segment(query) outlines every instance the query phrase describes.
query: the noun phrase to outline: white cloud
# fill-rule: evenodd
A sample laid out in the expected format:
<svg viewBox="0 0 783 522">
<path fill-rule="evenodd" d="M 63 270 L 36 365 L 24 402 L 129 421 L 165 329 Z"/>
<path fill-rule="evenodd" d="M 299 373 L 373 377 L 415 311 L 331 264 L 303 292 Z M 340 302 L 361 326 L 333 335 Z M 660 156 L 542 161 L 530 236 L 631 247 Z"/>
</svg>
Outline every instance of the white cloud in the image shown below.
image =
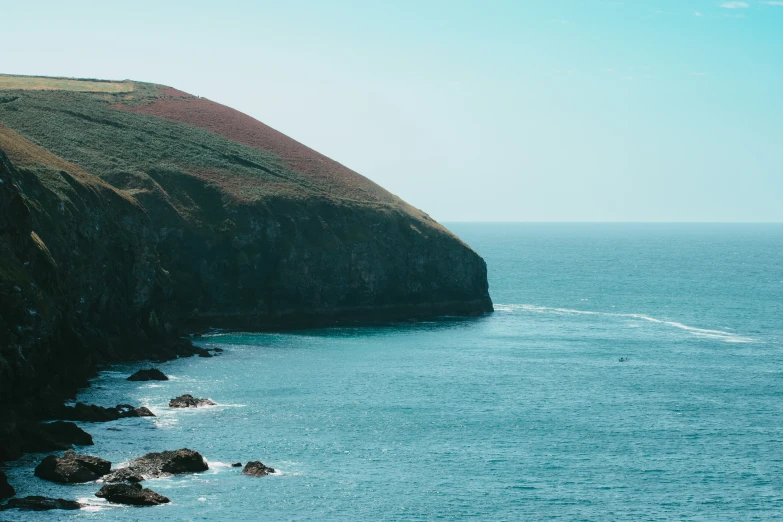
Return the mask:
<svg viewBox="0 0 783 522">
<path fill-rule="evenodd" d="M 729 9 L 733 9 L 748 8 L 750 7 L 748 3 L 743 1 L 730 1 L 728 2 L 724 2 L 724 3 L 720 5 L 720 7 Z"/>
<path fill-rule="evenodd" d="M 779 0 L 772 0 L 764 2 L 765 4 L 773 6 L 783 6 L 783 1 Z"/>
<path fill-rule="evenodd" d="M 697 17 L 703 17 L 703 13 L 702 13 L 698 11 L 694 11 L 693 15 Z"/>
</svg>

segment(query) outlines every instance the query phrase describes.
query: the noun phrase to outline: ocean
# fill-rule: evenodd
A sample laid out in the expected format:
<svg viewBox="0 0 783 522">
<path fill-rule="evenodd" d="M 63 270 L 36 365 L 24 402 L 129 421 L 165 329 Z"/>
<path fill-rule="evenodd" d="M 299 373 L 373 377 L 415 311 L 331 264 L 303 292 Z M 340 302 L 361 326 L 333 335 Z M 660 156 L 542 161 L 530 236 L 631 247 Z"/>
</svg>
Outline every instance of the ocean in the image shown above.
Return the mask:
<svg viewBox="0 0 783 522">
<path fill-rule="evenodd" d="M 211 465 L 208 472 L 146 481 L 142 484 L 172 499 L 169 505 L 144 508 L 113 506 L 93 496 L 99 484 L 59 485 L 34 478 L 32 469 L 43 455 L 28 455 L 8 466 L 9 481 L 24 495 L 36 494 L 82 500 L 92 505 L 78 512 L 1 513 L 7 520 L 342 520 L 346 521 L 459 519 L 498 520 L 783 520 L 783 225 L 631 224 L 457 224 L 448 226 L 486 259 L 495 313 L 481 318 L 443 320 L 362 328 L 340 328 L 264 334 L 215 332 L 199 339 L 200 345 L 225 349 L 218 357 L 182 359 L 158 365 L 172 381 L 139 383 L 124 380 L 130 373 L 149 364 L 119 365 L 102 372 L 77 399 L 105 406 L 127 403 L 148 406 L 158 417 L 129 419 L 103 424 L 79 423 L 96 441 L 82 450 L 120 464 L 148 452 L 187 447 L 201 452 Z M 168 400 L 185 392 L 217 401 L 217 406 L 184 410 L 168 409 Z M 244 476 L 229 463 L 259 460 L 279 471 L 263 479 Z"/>
</svg>

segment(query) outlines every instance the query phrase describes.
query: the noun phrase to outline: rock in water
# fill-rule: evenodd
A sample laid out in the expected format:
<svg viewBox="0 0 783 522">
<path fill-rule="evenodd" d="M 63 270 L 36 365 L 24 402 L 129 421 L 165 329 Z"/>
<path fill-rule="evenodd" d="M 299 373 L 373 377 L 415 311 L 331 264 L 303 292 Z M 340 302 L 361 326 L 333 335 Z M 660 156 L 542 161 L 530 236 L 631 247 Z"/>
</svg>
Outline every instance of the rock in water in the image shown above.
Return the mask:
<svg viewBox="0 0 783 522">
<path fill-rule="evenodd" d="M 117 420 L 121 418 L 138 417 L 155 416 L 147 407 L 136 407 L 126 404 L 120 404 L 115 407 L 105 407 L 77 402 L 75 406 L 63 406 L 54 412 L 57 417 L 63 419 L 90 422 L 105 422 Z"/>
<path fill-rule="evenodd" d="M 143 406 L 139 407 L 135 407 L 131 405 L 123 404 L 119 404 L 116 408 L 120 414 L 120 418 L 139 417 L 154 417 L 155 415 L 148 408 Z"/>
<path fill-rule="evenodd" d="M 259 477 L 275 473 L 274 469 L 266 466 L 259 461 L 250 461 L 245 467 L 241 472 L 248 475 Z"/>
<path fill-rule="evenodd" d="M 159 453 L 149 453 L 139 458 L 130 461 L 129 468 L 135 472 L 148 477 L 157 477 L 163 474 L 177 474 L 193 472 L 200 472 L 209 469 L 207 462 L 199 452 L 184 448 L 174 451 L 167 451 Z"/>
<path fill-rule="evenodd" d="M 144 480 L 143 476 L 133 468 L 125 467 L 114 471 L 102 478 L 105 483 L 120 483 L 118 482 L 137 483 Z"/>
<path fill-rule="evenodd" d="M 49 436 L 58 441 L 80 445 L 94 445 L 93 440 L 91 435 L 83 430 L 73 422 L 57 421 L 42 425 Z"/>
<path fill-rule="evenodd" d="M 240 467 L 242 466 L 241 462 L 236 462 L 231 464 L 231 467 Z"/>
<path fill-rule="evenodd" d="M 12 498 L 4 506 L 0 506 L 0 510 L 9 509 L 15 509 L 31 511 L 42 511 L 58 509 L 67 510 L 77 510 L 83 506 L 78 502 L 65 499 L 51 498 L 40 496 L 28 496 L 21 498 Z"/>
<path fill-rule="evenodd" d="M 149 489 L 144 488 L 139 484 L 105 484 L 95 495 L 100 498 L 104 498 L 110 502 L 130 505 L 145 506 L 164 504 L 170 502 L 168 498 Z"/>
<path fill-rule="evenodd" d="M 45 458 L 35 469 L 35 475 L 46 480 L 62 483 L 79 483 L 93 481 L 109 473 L 111 468 L 111 462 L 93 456 L 77 454 L 68 450 L 62 458 L 52 455 Z"/>
<path fill-rule="evenodd" d="M 155 368 L 149 368 L 151 369 L 140 370 L 136 372 L 127 378 L 127 380 L 132 381 L 148 381 L 152 380 L 161 381 L 165 381 L 169 380 L 167 376 L 161 371 Z"/>
<path fill-rule="evenodd" d="M 189 394 L 185 394 L 171 400 L 168 407 L 177 408 L 197 407 L 211 405 L 215 405 L 217 404 L 209 399 L 205 399 L 195 398 Z"/>
<path fill-rule="evenodd" d="M 7 477 L 3 471 L 0 471 L 0 500 L 6 499 L 15 495 L 15 490 L 8 482 Z"/>
<path fill-rule="evenodd" d="M 21 447 L 24 451 L 35 452 L 46 452 L 69 449 L 72 444 L 83 445 L 93 445 L 92 436 L 71 422 L 57 421 L 49 423 L 20 423 L 18 427 Z"/>
</svg>

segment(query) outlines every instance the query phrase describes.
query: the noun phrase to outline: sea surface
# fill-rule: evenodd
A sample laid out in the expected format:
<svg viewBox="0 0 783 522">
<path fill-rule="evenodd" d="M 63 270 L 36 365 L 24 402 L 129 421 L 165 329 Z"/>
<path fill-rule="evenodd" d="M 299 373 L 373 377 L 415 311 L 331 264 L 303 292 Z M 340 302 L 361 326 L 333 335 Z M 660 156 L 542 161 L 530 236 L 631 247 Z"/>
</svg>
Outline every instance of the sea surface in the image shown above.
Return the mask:
<svg viewBox="0 0 783 522">
<path fill-rule="evenodd" d="M 226 350 L 212 359 L 190 358 L 158 365 L 172 381 L 135 384 L 124 379 L 142 365 L 116 366 L 100 374 L 78 400 L 107 406 L 125 402 L 150 407 L 158 417 L 82 425 L 96 440 L 86 451 L 121 464 L 144 453 L 186 447 L 202 452 L 210 464 L 209 472 L 147 481 L 142 484 L 170 498 L 172 504 L 149 508 L 116 507 L 93 497 L 100 484 L 57 485 L 34 478 L 32 468 L 43 455 L 28 455 L 11 465 L 8 478 L 22 493 L 81 499 L 92 505 L 81 512 L 1 513 L 0 518 L 15 520 L 421 520 L 446 519 L 515 520 L 783 520 L 783 225 L 453 224 L 449 226 L 486 259 L 496 312 L 490 316 L 367 328 L 345 328 L 266 334 L 216 332 L 199 340 L 201 345 Z M 183 393 L 214 399 L 219 406 L 185 410 L 168 409 L 168 400 Z M 280 471 L 263 479 L 244 476 L 230 462 L 258 460 Z"/>
</svg>

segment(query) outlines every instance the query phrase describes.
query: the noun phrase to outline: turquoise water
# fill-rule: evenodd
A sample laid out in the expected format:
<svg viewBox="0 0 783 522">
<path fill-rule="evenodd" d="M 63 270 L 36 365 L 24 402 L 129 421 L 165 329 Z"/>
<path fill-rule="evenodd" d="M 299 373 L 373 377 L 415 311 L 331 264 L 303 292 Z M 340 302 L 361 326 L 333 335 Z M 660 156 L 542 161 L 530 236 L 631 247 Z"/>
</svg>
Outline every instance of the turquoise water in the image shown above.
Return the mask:
<svg viewBox="0 0 783 522">
<path fill-rule="evenodd" d="M 58 486 L 34 478 L 30 466 L 42 456 L 27 456 L 9 469 L 10 481 L 25 493 L 85 499 L 94 504 L 87 512 L 35 514 L 2 513 L 2 518 L 132 520 L 154 516 L 161 520 L 414 520 L 475 518 L 489 520 L 773 520 L 783 516 L 783 225 L 498 225 L 460 224 L 450 227 L 486 258 L 496 313 L 488 317 L 360 329 L 352 328 L 273 334 L 217 334 L 202 339 L 202 345 L 224 347 L 224 355 L 210 359 L 191 358 L 159 365 L 174 380 L 162 383 L 132 383 L 123 379 L 140 366 L 120 366 L 101 374 L 78 399 L 103 405 L 127 402 L 149 406 L 159 417 L 82 425 L 97 441 L 87 452 L 121 463 L 146 452 L 187 447 L 202 452 L 212 469 L 202 474 L 146 481 L 145 485 L 171 498 L 172 504 L 153 508 L 112 507 L 92 496 L 99 485 Z M 168 410 L 167 400 L 183 393 L 212 398 L 219 406 L 194 410 Z M 247 478 L 228 463 L 257 459 L 279 470 L 278 476 Z"/>
</svg>

